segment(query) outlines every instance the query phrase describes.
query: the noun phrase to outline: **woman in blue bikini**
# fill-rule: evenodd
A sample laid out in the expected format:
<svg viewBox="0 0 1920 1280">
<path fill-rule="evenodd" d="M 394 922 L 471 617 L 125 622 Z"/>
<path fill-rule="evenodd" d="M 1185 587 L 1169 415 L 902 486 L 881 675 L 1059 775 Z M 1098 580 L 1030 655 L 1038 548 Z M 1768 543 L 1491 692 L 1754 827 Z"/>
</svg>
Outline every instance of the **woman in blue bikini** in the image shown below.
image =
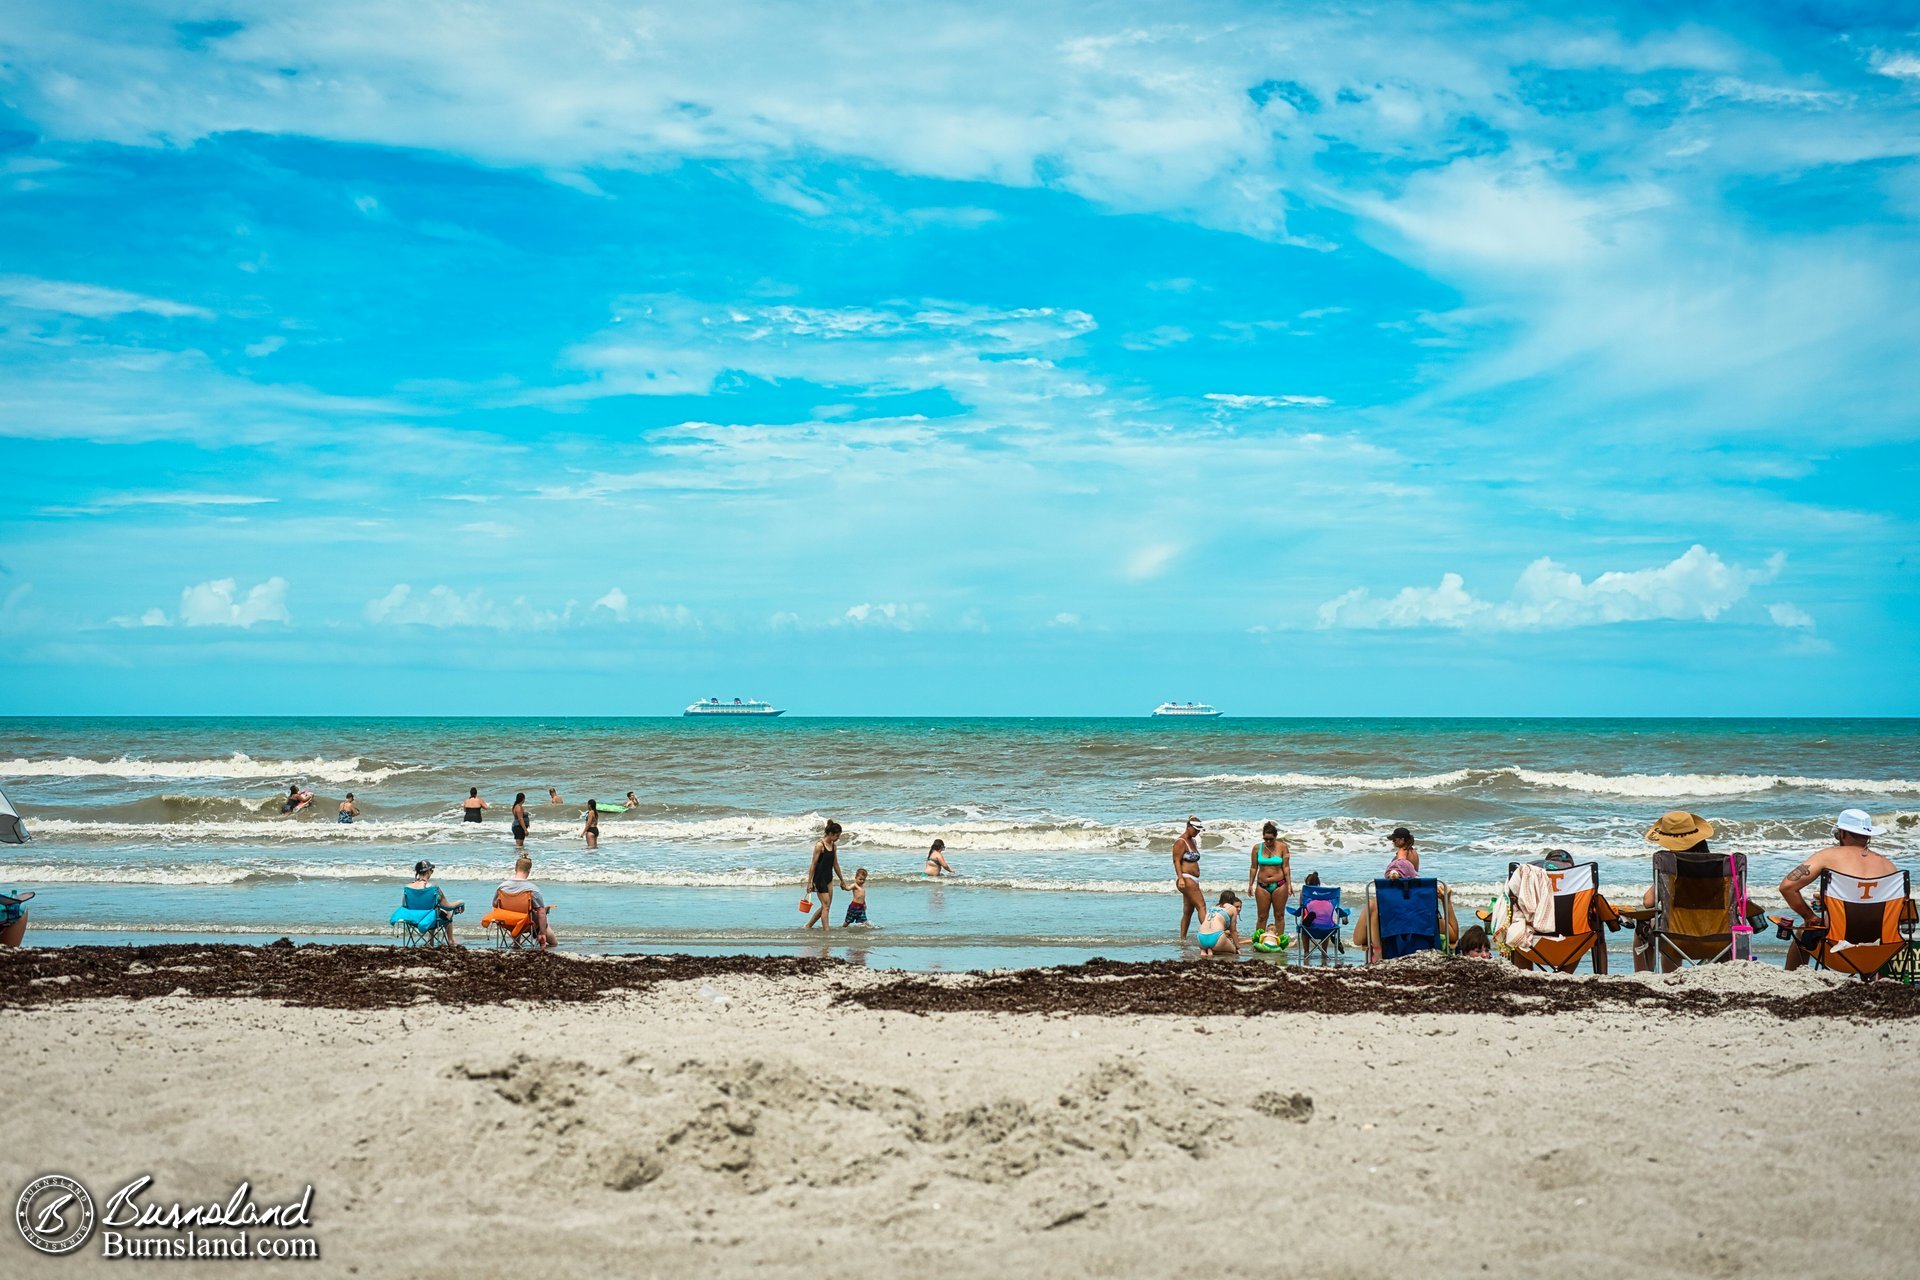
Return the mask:
<svg viewBox="0 0 1920 1280">
<path fill-rule="evenodd" d="M 1237 927 L 1242 902 L 1232 890 L 1225 890 L 1220 894 L 1217 905 L 1210 910 L 1204 911 L 1195 940 L 1205 955 L 1237 955 L 1239 950 Z"/>
<path fill-rule="evenodd" d="M 1183 901 L 1180 929 L 1180 939 L 1185 941 L 1191 923 L 1196 916 L 1206 916 L 1207 908 L 1198 875 L 1199 865 L 1199 837 L 1204 825 L 1191 815 L 1187 820 L 1183 833 L 1173 844 L 1172 863 L 1176 874 L 1175 887 Z"/>
<path fill-rule="evenodd" d="M 1270 910 L 1276 933 L 1281 928 L 1290 894 L 1290 848 L 1287 842 L 1279 838 L 1276 825 L 1269 820 L 1263 826 L 1261 842 L 1252 849 L 1249 869 L 1248 890 L 1255 900 L 1257 909 L 1256 938 L 1266 929 Z"/>
</svg>

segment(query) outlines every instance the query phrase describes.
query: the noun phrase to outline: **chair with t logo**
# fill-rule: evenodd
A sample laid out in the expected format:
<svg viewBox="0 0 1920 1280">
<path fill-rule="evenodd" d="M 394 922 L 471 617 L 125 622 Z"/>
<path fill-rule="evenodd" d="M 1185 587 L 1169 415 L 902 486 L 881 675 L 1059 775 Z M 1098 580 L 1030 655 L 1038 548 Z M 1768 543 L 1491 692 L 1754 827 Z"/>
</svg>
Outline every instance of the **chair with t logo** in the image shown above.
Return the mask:
<svg viewBox="0 0 1920 1280">
<path fill-rule="evenodd" d="M 1599 869 L 1597 862 L 1574 864 L 1568 854 L 1556 851 L 1529 863 L 1510 863 L 1500 921 L 1494 921 L 1488 911 L 1476 913 L 1494 927 L 1496 941 L 1521 969 L 1539 967 L 1571 974 L 1590 953 L 1594 973 L 1604 973 L 1609 969 L 1603 928 L 1619 929 L 1622 916 L 1598 891 Z"/>
<path fill-rule="evenodd" d="M 1823 923 L 1801 935 L 1803 944 L 1819 967 L 1868 979 L 1887 970 L 1889 976 L 1909 978 L 1897 962 L 1905 961 L 1911 967 L 1915 922 L 1908 872 L 1900 871 L 1874 878 L 1855 877 L 1835 870 L 1822 871 L 1814 896 L 1823 911 Z"/>
</svg>

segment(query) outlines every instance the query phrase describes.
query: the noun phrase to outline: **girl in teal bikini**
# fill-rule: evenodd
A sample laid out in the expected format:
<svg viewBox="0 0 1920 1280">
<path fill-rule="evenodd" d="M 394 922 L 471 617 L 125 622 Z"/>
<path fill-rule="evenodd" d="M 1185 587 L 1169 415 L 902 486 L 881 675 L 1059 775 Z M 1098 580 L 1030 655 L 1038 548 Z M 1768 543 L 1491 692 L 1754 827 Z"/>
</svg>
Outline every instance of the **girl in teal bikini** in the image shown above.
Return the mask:
<svg viewBox="0 0 1920 1280">
<path fill-rule="evenodd" d="M 1285 909 L 1290 896 L 1290 848 L 1286 841 L 1279 839 L 1275 823 L 1268 821 L 1263 826 L 1261 842 L 1252 848 L 1249 872 L 1248 889 L 1255 899 L 1257 911 L 1257 921 L 1254 935 L 1257 939 L 1266 929 L 1270 909 L 1272 914 L 1274 931 L 1279 932 L 1285 919 Z"/>
<path fill-rule="evenodd" d="M 1238 923 L 1241 904 L 1236 894 L 1229 889 L 1219 895 L 1218 905 L 1203 910 L 1195 939 L 1204 954 L 1221 955 L 1237 955 L 1239 950 Z"/>
</svg>

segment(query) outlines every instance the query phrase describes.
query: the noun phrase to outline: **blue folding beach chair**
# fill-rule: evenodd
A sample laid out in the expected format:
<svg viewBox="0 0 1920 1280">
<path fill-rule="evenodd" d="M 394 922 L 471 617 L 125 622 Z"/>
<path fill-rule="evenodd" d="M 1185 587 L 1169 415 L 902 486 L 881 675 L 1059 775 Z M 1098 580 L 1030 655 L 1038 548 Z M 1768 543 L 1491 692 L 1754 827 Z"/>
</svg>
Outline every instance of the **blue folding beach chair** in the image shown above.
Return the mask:
<svg viewBox="0 0 1920 1280">
<path fill-rule="evenodd" d="M 1301 963 L 1307 963 L 1310 953 L 1317 952 L 1323 964 L 1332 963 L 1329 947 L 1344 961 L 1345 949 L 1341 926 L 1349 920 L 1351 914 L 1340 906 L 1341 890 L 1339 886 L 1303 885 L 1300 905 L 1286 907 L 1287 914 L 1296 918 L 1298 926 L 1296 932 Z M 1332 923 L 1317 925 L 1308 923 L 1305 908 L 1312 902 L 1324 902 L 1332 907 Z"/>
<path fill-rule="evenodd" d="M 389 923 L 398 930 L 405 946 L 412 947 L 451 942 L 451 919 L 440 910 L 441 893 L 436 885 L 423 888 L 403 887 L 403 904 L 394 910 Z"/>
<path fill-rule="evenodd" d="M 1379 879 L 1372 882 L 1368 894 L 1372 925 L 1367 958 L 1369 962 L 1395 958 L 1425 950 L 1444 949 L 1444 928 L 1441 918 L 1441 894 L 1439 881 L 1431 878 Z"/>
</svg>

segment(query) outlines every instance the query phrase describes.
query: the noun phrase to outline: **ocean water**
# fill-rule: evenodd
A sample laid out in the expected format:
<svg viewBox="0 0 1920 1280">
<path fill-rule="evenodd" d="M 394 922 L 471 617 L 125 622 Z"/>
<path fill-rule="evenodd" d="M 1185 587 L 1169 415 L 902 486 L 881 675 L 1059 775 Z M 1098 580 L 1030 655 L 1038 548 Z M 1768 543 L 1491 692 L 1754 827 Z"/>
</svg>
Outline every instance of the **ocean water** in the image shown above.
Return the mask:
<svg viewBox="0 0 1920 1280">
<path fill-rule="evenodd" d="M 42 943 L 260 936 L 377 940 L 416 859 L 428 857 L 475 923 L 513 859 L 506 809 L 525 790 L 535 817 L 529 846 L 565 942 L 581 949 L 818 952 L 919 969 L 1179 955 L 1169 849 L 1188 812 L 1206 820 L 1201 875 L 1209 894 L 1246 887 L 1248 851 L 1269 818 L 1292 843 L 1296 884 L 1311 869 L 1356 900 L 1387 861 L 1386 832 L 1403 823 L 1416 832 L 1425 870 L 1451 882 L 1463 914 L 1492 895 L 1509 861 L 1559 847 L 1600 861 L 1604 892 L 1636 895 L 1649 879 L 1644 828 L 1668 808 L 1702 812 L 1720 828 L 1713 847 L 1748 854 L 1759 899 L 1805 854 L 1825 844 L 1838 808 L 1861 805 L 1892 830 L 1876 844 L 1904 865 L 1920 850 L 1920 720 L 1514 720 L 788 719 L 736 722 L 653 719 L 0 719 L 0 785 L 27 818 L 33 844 L 0 847 L 0 885 L 36 889 L 34 938 Z M 811 845 L 828 816 L 846 826 L 842 866 L 869 868 L 872 930 L 806 936 L 796 907 Z M 602 819 L 600 850 L 588 852 L 578 834 L 587 800 L 617 801 L 632 789 L 640 806 Z M 942 837 L 960 878 L 935 884 L 920 874 L 927 845 Z M 281 817 L 278 801 L 292 782 L 318 793 L 309 811 Z M 481 825 L 460 822 L 458 807 L 472 785 L 494 806 Z M 365 816 L 348 827 L 335 822 L 338 799 L 353 790 Z"/>
</svg>

